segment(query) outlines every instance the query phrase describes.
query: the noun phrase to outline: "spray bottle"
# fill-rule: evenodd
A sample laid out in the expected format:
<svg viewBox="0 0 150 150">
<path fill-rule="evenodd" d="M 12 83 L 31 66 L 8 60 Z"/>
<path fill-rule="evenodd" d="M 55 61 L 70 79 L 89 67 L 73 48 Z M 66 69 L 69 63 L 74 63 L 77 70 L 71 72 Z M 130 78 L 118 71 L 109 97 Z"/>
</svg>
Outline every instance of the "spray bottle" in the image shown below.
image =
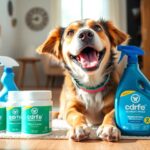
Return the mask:
<svg viewBox="0 0 150 150">
<path fill-rule="evenodd" d="M 139 68 L 138 59 L 138 55 L 144 55 L 144 54 L 143 50 L 137 47 L 133 46 L 118 46 L 118 50 L 121 51 L 121 56 L 119 61 L 119 63 L 126 54 L 128 57 L 128 62 L 121 79 L 116 93 L 115 100 L 115 115 L 116 123 L 118 127 L 121 131 L 123 135 L 127 135 L 142 136 L 150 135 L 150 83 L 149 81 L 140 70 Z"/>
<path fill-rule="evenodd" d="M 15 66 L 19 66 L 19 64 L 13 59 L 9 57 L 4 56 L 0 56 L 0 66 L 4 66 L 4 71 L 1 78 L 1 82 L 3 86 L 2 90 L 0 92 L 0 132 L 1 132 L 5 131 L 6 127 L 6 105 L 8 93 L 10 91 L 14 91 L 18 90 L 18 89 L 14 81 L 14 76 L 13 69 L 11 69 Z"/>
<path fill-rule="evenodd" d="M 12 68 L 16 66 L 19 66 L 19 64 L 13 59 L 9 57 L 4 56 L 0 56 L 0 60 L 1 66 L 4 66 L 4 71 L 1 78 L 1 82 L 3 86 L 3 88 L 0 92 L 0 102 L 5 102 L 7 101 L 8 91 L 14 91 L 18 90 L 18 89 L 14 81 L 14 75 L 13 70 Z"/>
</svg>

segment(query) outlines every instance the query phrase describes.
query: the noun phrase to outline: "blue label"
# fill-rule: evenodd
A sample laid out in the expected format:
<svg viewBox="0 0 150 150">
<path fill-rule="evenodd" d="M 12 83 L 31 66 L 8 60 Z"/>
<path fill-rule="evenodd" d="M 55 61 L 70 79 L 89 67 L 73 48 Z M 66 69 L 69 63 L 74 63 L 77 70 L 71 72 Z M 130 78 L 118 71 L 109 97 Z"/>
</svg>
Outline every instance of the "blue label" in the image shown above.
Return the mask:
<svg viewBox="0 0 150 150">
<path fill-rule="evenodd" d="M 117 110 L 118 114 L 119 122 L 118 126 L 122 129 L 121 130 L 127 133 L 129 132 L 134 135 L 137 135 L 139 132 L 139 135 L 143 133 L 143 135 L 146 134 L 144 135 L 150 134 L 150 100 L 148 100 L 145 96 L 140 93 L 136 91 L 125 91 L 121 93 Z"/>
</svg>

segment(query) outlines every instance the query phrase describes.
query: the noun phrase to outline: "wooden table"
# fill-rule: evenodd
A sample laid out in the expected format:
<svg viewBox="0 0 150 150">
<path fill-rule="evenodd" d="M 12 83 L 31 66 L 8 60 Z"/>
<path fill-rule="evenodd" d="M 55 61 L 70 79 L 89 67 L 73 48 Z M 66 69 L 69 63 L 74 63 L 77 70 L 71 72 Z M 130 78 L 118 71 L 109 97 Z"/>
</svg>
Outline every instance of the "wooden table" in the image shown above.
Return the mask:
<svg viewBox="0 0 150 150">
<path fill-rule="evenodd" d="M 32 140 L 28 140 L 4 139 L 0 139 L 0 149 L 15 150 L 55 150 L 150 150 L 150 140 L 122 140 L 119 142 L 118 143 L 106 142 L 98 140 L 92 140 L 81 142 L 75 142 L 67 140 L 35 140 L 37 139 Z"/>
<path fill-rule="evenodd" d="M 21 57 L 23 58 L 18 58 L 17 61 L 19 61 L 21 66 L 20 67 L 19 76 L 18 80 L 18 84 L 20 88 L 24 88 L 24 81 L 26 69 L 27 64 L 33 65 L 32 66 L 32 68 L 36 84 L 37 89 L 39 86 L 39 78 L 37 68 L 36 63 L 40 61 L 40 59 L 32 57 Z"/>
</svg>

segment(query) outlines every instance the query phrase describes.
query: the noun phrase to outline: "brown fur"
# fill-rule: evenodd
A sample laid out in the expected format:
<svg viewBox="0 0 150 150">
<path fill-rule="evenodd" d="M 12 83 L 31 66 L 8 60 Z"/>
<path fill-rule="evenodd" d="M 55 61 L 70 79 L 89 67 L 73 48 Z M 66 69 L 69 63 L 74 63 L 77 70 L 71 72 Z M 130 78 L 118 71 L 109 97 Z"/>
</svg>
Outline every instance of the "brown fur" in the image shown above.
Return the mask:
<svg viewBox="0 0 150 150">
<path fill-rule="evenodd" d="M 67 53 L 65 59 L 62 53 L 62 47 L 61 42 L 64 41 L 69 45 L 71 42 L 74 35 L 80 27 L 84 26 L 86 23 L 86 27 L 93 28 L 95 24 L 97 24 L 101 25 L 103 29 L 102 31 L 97 33 L 99 37 L 100 37 L 106 48 L 110 50 L 111 49 L 115 50 L 114 48 L 118 45 L 124 42 L 128 39 L 128 35 L 117 29 L 111 22 L 107 21 L 98 21 L 96 22 L 90 19 L 83 22 L 81 21 L 76 22 L 67 27 L 62 36 L 62 28 L 57 28 L 52 31 L 46 41 L 39 47 L 37 51 L 40 53 L 48 53 L 55 56 L 58 59 L 62 62 L 64 62 L 67 57 L 68 60 L 68 55 Z M 71 75 L 67 70 L 66 72 L 65 80 L 61 95 L 60 102 L 60 113 L 59 117 L 66 119 L 68 123 L 72 126 L 72 131 L 71 131 L 73 135 L 72 138 L 75 139 L 77 138 L 76 132 L 75 134 L 77 128 L 83 129 L 85 133 L 88 131 L 84 130 L 84 126 L 87 125 L 87 118 L 86 120 L 87 111 L 85 105 L 79 101 L 78 100 L 78 96 L 76 90 L 76 88 L 72 81 L 71 76 Z M 110 125 L 115 126 L 114 117 L 114 109 L 113 111 L 114 103 L 114 96 L 118 83 L 120 79 L 120 75 L 116 68 L 111 74 L 111 81 L 110 81 L 108 86 L 109 92 L 105 95 L 103 99 L 104 105 L 101 111 L 103 118 L 101 126 L 99 126 L 103 128 L 106 125 Z M 111 52 L 107 52 L 103 64 L 106 64 L 108 60 L 109 54 Z M 67 34 L 70 29 L 74 29 L 74 33 L 70 33 L 69 37 L 67 37 Z M 112 141 L 111 137 L 108 137 L 108 139 L 103 138 L 105 139 L 104 140 Z M 80 135 L 79 140 L 83 140 L 81 139 L 85 136 L 84 135 Z M 87 136 L 88 136 L 88 132 L 87 135 L 85 134 Z"/>
</svg>

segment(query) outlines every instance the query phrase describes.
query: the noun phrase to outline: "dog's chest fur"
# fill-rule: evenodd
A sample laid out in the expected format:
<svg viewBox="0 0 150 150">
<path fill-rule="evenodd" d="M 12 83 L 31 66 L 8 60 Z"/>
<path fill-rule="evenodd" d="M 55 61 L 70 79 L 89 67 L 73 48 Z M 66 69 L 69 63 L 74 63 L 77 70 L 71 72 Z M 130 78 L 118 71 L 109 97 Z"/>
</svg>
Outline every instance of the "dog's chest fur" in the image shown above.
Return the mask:
<svg viewBox="0 0 150 150">
<path fill-rule="evenodd" d="M 81 102 L 85 105 L 86 111 L 86 113 L 85 113 L 88 123 L 93 124 L 100 124 L 102 122 L 103 118 L 102 112 L 101 112 L 104 105 L 103 98 L 103 94 L 102 92 L 98 92 L 93 94 L 86 92 L 81 89 L 78 89 L 77 87 L 77 93 Z"/>
</svg>

